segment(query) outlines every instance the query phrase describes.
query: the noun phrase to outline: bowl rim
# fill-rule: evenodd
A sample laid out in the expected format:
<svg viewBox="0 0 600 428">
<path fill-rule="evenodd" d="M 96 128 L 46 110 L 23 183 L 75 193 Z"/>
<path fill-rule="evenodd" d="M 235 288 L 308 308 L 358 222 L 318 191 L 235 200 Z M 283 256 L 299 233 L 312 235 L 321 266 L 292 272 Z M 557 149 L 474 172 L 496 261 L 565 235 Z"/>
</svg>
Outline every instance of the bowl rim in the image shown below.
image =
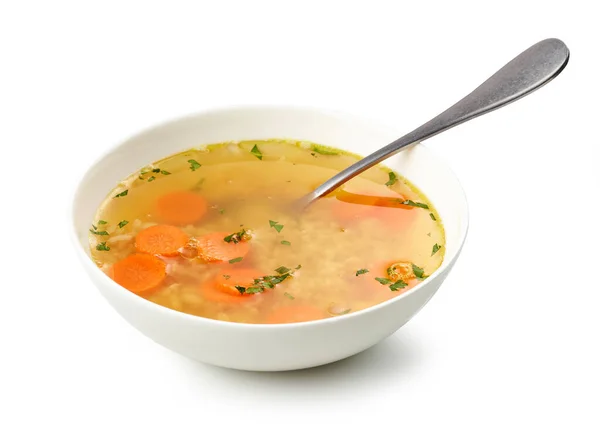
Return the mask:
<svg viewBox="0 0 600 428">
<path fill-rule="evenodd" d="M 150 125 L 110 145 L 91 162 L 78 177 L 70 196 L 69 217 L 69 236 L 79 259 L 89 275 L 95 268 L 99 280 L 135 305 L 140 305 L 151 311 L 156 311 L 168 317 L 179 318 L 183 321 L 204 324 L 208 327 L 265 330 L 313 327 L 342 322 L 367 315 L 384 308 L 410 296 L 436 279 L 452 267 L 460 254 L 469 231 L 469 205 L 464 189 L 458 177 L 448 163 L 426 146 L 418 144 L 420 150 L 424 150 L 429 156 L 442 164 L 456 181 L 460 198 L 460 209 L 459 218 L 464 223 L 452 258 L 444 258 L 441 266 L 431 275 L 411 289 L 383 302 L 342 316 L 292 323 L 268 324 L 246 323 L 218 320 L 190 314 L 163 306 L 146 299 L 124 288 L 102 273 L 85 251 L 78 237 L 75 215 L 78 199 L 90 171 L 122 146 L 135 138 L 162 128 L 199 117 L 214 114 L 224 114 L 245 111 L 286 111 L 292 113 L 311 113 L 336 117 L 349 122 L 360 123 L 369 128 L 392 132 L 397 132 L 394 128 L 366 117 L 334 109 L 309 106 L 278 104 L 239 104 L 205 109 L 161 121 Z"/>
</svg>

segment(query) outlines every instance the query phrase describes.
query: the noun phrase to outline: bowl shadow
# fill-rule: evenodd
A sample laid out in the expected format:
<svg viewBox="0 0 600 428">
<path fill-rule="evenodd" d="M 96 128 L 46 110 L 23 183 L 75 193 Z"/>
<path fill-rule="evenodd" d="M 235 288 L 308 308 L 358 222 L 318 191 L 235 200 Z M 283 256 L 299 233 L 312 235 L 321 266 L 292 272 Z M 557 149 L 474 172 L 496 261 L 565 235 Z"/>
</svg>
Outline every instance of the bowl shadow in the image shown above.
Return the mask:
<svg viewBox="0 0 600 428">
<path fill-rule="evenodd" d="M 233 370 L 208 365 L 180 357 L 181 367 L 189 378 L 195 378 L 200 383 L 205 384 L 207 376 L 219 384 L 219 391 L 226 394 L 233 393 L 238 394 L 245 391 L 254 394 L 258 393 L 276 400 L 292 392 L 294 396 L 314 397 L 315 394 L 330 398 L 334 392 L 336 397 L 346 394 L 357 394 L 357 388 L 376 388 L 389 384 L 398 382 L 420 370 L 424 363 L 423 354 L 417 340 L 402 330 L 376 345 L 358 354 L 336 362 L 312 368 L 282 372 L 256 372 Z"/>
</svg>

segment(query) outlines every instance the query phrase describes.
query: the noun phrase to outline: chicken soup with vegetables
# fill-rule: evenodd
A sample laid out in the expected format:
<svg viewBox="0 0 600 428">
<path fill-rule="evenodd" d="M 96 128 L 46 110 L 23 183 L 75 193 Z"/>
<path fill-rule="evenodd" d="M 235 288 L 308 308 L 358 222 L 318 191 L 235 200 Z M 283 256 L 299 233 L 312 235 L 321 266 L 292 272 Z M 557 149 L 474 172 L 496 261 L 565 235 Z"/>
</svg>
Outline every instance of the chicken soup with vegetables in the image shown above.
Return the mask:
<svg viewBox="0 0 600 428">
<path fill-rule="evenodd" d="M 91 254 L 97 265 L 118 284 L 146 299 L 174 310 L 218 320 L 247 323 L 292 323 L 346 315 L 391 299 L 417 285 L 441 265 L 444 253 L 444 231 L 434 207 L 416 188 L 398 174 L 382 167 L 372 168 L 300 213 L 291 209 L 291 203 L 358 159 L 352 154 L 310 143 L 270 140 L 217 144 L 176 154 L 141 169 L 120 183 L 101 205 L 90 228 Z"/>
</svg>

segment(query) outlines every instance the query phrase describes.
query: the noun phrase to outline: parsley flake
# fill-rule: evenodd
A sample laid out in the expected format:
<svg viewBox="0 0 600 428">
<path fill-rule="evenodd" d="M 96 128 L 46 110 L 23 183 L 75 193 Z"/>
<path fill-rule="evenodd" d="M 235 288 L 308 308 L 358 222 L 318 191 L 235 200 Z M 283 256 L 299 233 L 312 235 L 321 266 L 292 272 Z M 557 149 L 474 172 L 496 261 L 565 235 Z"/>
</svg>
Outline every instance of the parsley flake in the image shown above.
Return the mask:
<svg viewBox="0 0 600 428">
<path fill-rule="evenodd" d="M 441 245 L 440 247 L 437 243 L 433 246 L 431 256 L 432 256 L 436 253 L 441 249 Z"/>
<path fill-rule="evenodd" d="M 426 204 L 421 203 L 412 201 L 413 200 L 403 200 L 405 201 L 401 202 L 404 206 L 405 205 L 422 208 L 427 209 L 429 209 L 429 206 Z"/>
<path fill-rule="evenodd" d="M 110 249 L 111 248 L 106 245 L 106 242 L 104 242 L 97 244 L 96 249 L 96 250 L 101 251 L 109 251 Z"/>
<path fill-rule="evenodd" d="M 388 187 L 394 185 L 398 180 L 396 174 L 393 172 L 389 172 L 388 174 L 389 180 L 384 184 Z"/>
<path fill-rule="evenodd" d="M 386 278 L 385 278 L 378 277 L 374 279 L 379 282 L 379 283 L 383 285 L 387 285 L 392 283 L 392 281 Z"/>
<path fill-rule="evenodd" d="M 150 176 L 152 177 L 149 177 L 147 181 L 150 182 L 154 181 L 156 178 L 155 176 Z"/>
<path fill-rule="evenodd" d="M 100 225 L 102 225 L 107 224 L 107 221 L 103 220 L 99 220 L 98 223 Z"/>
<path fill-rule="evenodd" d="M 437 220 L 434 214 L 433 213 L 429 213 L 430 217 L 433 221 L 436 221 Z"/>
<path fill-rule="evenodd" d="M 277 221 L 269 220 L 270 227 L 274 228 L 278 233 L 280 233 L 284 226 L 284 225 L 279 224 Z"/>
<path fill-rule="evenodd" d="M 240 262 L 243 260 L 243 257 L 239 257 L 229 260 L 229 263 L 232 264 Z"/>
<path fill-rule="evenodd" d="M 393 291 L 397 291 L 408 286 L 408 284 L 402 280 L 399 280 L 394 283 L 390 285 L 389 286 L 390 290 Z"/>
<path fill-rule="evenodd" d="M 96 235 L 107 236 L 110 234 L 106 231 L 99 231 L 90 229 L 89 231 L 94 234 Z"/>
<path fill-rule="evenodd" d="M 420 278 L 424 278 L 424 270 L 416 265 L 414 264 L 412 264 L 412 270 L 416 277 Z"/>
<path fill-rule="evenodd" d="M 197 161 L 193 159 L 189 159 L 187 162 L 191 165 L 190 166 L 191 171 L 194 171 L 201 167 L 201 164 L 197 162 Z"/>
<path fill-rule="evenodd" d="M 235 286 L 235 288 L 241 293 L 239 294 L 244 294 L 246 292 L 246 288 L 238 285 Z"/>
<path fill-rule="evenodd" d="M 356 276 L 362 275 L 367 273 L 370 271 L 367 269 L 360 269 L 356 271 Z"/>
<path fill-rule="evenodd" d="M 280 266 L 279 268 L 275 269 L 275 271 L 282 275 L 289 272 L 290 270 L 290 269 L 284 266 Z"/>
<path fill-rule="evenodd" d="M 291 244 L 291 242 L 284 240 L 283 241 L 282 239 L 281 244 L 284 245 L 290 246 Z"/>
<path fill-rule="evenodd" d="M 259 149 L 256 144 L 255 144 L 251 150 L 250 153 L 251 153 L 260 160 L 262 160 L 263 156 L 262 152 Z"/>
<path fill-rule="evenodd" d="M 165 170 L 160 170 L 160 173 L 164 175 L 170 175 L 171 173 Z"/>
<path fill-rule="evenodd" d="M 295 298 L 295 297 L 287 292 L 284 292 L 284 296 L 290 299 L 290 300 L 294 300 Z"/>
<path fill-rule="evenodd" d="M 233 233 L 229 235 L 225 236 L 223 240 L 228 243 L 232 243 L 236 244 L 242 241 L 246 241 L 250 240 L 251 236 L 249 234 L 247 230 L 243 229 L 239 232 Z"/>
<path fill-rule="evenodd" d="M 128 193 L 128 189 L 127 189 L 122 192 L 114 196 L 113 198 L 123 197 L 127 195 Z"/>
<path fill-rule="evenodd" d="M 125 226 L 129 223 L 127 220 L 124 220 L 120 222 L 119 221 L 118 226 L 119 228 L 123 228 Z"/>
</svg>

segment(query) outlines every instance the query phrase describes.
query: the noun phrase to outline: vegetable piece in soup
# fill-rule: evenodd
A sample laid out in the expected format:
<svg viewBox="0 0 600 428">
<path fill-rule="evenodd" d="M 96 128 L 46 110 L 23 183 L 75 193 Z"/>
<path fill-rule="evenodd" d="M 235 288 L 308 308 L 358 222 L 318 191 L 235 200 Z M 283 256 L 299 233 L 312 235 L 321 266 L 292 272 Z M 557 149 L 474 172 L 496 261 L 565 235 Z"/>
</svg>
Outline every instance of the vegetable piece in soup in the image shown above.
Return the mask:
<svg viewBox="0 0 600 428">
<path fill-rule="evenodd" d="M 328 147 L 302 142 L 269 140 L 217 144 L 176 154 L 143 168 L 125 179 L 102 203 L 90 227 L 90 249 L 95 263 L 119 285 L 143 298 L 172 309 L 202 317 L 240 323 L 294 323 L 347 315 L 396 297 L 416 286 L 434 272 L 444 260 L 445 240 L 440 217 L 431 202 L 400 174 L 382 167 L 372 168 L 302 212 L 291 211 L 291 203 L 357 160 L 357 156 Z"/>
</svg>

